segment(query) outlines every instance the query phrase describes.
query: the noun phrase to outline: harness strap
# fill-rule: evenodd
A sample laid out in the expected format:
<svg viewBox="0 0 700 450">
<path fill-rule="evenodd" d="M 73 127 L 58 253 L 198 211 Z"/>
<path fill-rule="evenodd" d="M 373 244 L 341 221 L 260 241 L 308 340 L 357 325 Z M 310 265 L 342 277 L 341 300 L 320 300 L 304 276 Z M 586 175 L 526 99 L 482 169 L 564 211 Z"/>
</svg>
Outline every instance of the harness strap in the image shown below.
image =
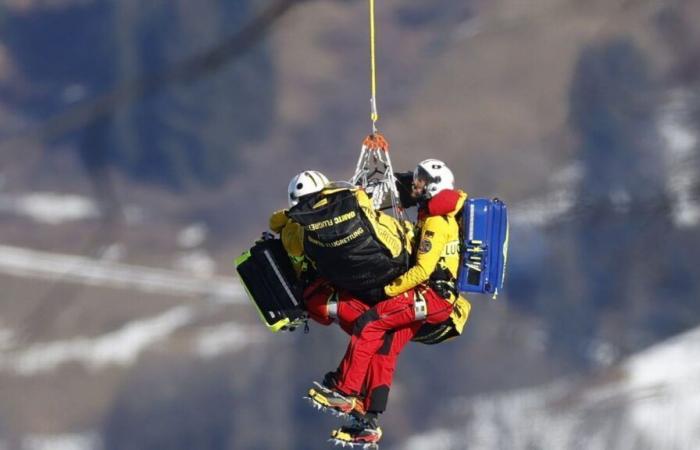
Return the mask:
<svg viewBox="0 0 700 450">
<path fill-rule="evenodd" d="M 414 305 L 415 321 L 421 321 L 426 319 L 428 312 L 427 303 L 422 293 L 416 290 L 414 297 Z"/>
</svg>

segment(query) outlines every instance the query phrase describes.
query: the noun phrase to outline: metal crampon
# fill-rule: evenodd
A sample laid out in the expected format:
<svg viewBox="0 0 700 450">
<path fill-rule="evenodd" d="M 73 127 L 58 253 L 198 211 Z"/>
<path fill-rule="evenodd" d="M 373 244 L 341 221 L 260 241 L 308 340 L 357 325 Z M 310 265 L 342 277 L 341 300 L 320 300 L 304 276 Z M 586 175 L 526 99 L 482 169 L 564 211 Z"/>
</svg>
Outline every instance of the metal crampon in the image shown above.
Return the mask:
<svg viewBox="0 0 700 450">
<path fill-rule="evenodd" d="M 352 415 L 338 411 L 332 408 L 329 408 L 318 403 L 312 398 L 308 396 L 304 396 L 303 399 L 307 401 L 313 408 L 322 412 L 327 413 L 339 418 L 344 419 L 349 421 L 353 419 Z"/>
<path fill-rule="evenodd" d="M 354 443 L 341 440 L 337 439 L 332 439 L 332 438 L 328 440 L 336 446 L 338 446 L 356 449 L 369 450 L 379 450 L 379 444 L 373 443 Z"/>
<path fill-rule="evenodd" d="M 365 412 L 359 399 L 354 397 L 345 396 L 325 387 L 320 383 L 314 381 L 314 386 L 309 390 L 308 394 L 305 398 L 311 401 L 312 406 L 322 411 L 327 411 L 337 417 L 349 419 L 354 413 L 364 414 Z M 332 404 L 335 400 L 336 404 Z"/>
</svg>

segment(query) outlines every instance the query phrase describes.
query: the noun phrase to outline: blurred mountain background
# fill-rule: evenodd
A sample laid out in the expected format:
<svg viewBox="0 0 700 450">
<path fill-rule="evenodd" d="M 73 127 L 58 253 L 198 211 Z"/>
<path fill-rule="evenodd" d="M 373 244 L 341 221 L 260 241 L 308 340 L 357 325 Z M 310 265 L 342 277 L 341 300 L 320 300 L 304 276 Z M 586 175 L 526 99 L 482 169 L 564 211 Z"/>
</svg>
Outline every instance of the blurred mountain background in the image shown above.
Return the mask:
<svg viewBox="0 0 700 450">
<path fill-rule="evenodd" d="M 286 184 L 298 170 L 317 169 L 338 180 L 351 177 L 362 139 L 370 130 L 367 2 L 357 0 L 175 1 L 3 0 L 0 11 L 0 450 L 322 449 L 335 420 L 318 414 L 300 399 L 311 382 L 337 366 L 347 338 L 335 327 L 278 335 L 267 333 L 237 282 L 232 261 L 265 230 L 270 212 L 286 206 Z M 436 347 L 410 345 L 400 360 L 388 410 L 382 419 L 388 449 L 691 449 L 700 446 L 697 335 L 700 324 L 700 3 L 694 0 L 475 0 L 453 1 L 385 0 L 377 3 L 380 128 L 389 139 L 395 169 L 408 170 L 427 156 L 443 159 L 453 168 L 460 187 L 474 196 L 499 196 L 511 207 L 511 240 L 506 289 L 496 301 L 475 294 L 470 322 L 462 338 Z"/>
</svg>

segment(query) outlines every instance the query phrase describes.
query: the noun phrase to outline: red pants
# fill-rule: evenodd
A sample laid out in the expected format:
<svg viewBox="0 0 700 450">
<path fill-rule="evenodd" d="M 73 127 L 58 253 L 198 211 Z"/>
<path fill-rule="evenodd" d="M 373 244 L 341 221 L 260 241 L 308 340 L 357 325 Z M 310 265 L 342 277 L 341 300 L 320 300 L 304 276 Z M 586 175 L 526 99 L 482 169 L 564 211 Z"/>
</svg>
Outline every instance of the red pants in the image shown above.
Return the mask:
<svg viewBox="0 0 700 450">
<path fill-rule="evenodd" d="M 343 393 L 352 394 L 361 392 L 364 380 L 367 375 L 372 361 L 386 352 L 391 355 L 381 367 L 382 373 L 376 375 L 387 387 L 387 395 L 392 379 L 398 355 L 407 343 L 413 338 L 423 322 L 437 324 L 449 319 L 453 305 L 428 288 L 419 288 L 427 303 L 427 315 L 425 319 L 417 321 L 414 306 L 415 291 L 413 290 L 379 303 L 370 309 L 357 319 L 346 354 L 340 365 L 338 387 Z"/>
<path fill-rule="evenodd" d="M 352 335 L 353 329 L 358 318 L 371 308 L 362 301 L 356 299 L 346 292 L 340 291 L 336 302 L 337 308 L 334 317 L 330 317 L 328 307 L 328 300 L 336 290 L 326 282 L 320 281 L 311 285 L 304 293 L 304 297 L 307 310 L 311 319 L 323 325 L 331 325 L 335 320 L 348 335 Z M 370 364 L 363 388 L 365 410 L 371 411 L 382 412 L 386 409 L 386 401 L 381 401 L 382 393 L 384 389 L 386 374 L 385 366 L 394 366 L 386 360 L 398 356 L 398 349 L 390 354 L 379 356 L 373 359 Z M 374 394 L 375 390 L 380 395 Z"/>
<path fill-rule="evenodd" d="M 398 356 L 405 346 L 415 335 L 424 321 L 416 321 L 414 309 L 414 291 L 383 301 L 371 308 L 343 291 L 339 291 L 337 306 L 337 320 L 342 329 L 351 335 L 351 340 L 344 357 L 338 369 L 338 388 L 347 394 L 364 395 L 364 406 L 367 411 L 383 412 L 385 410 Z M 333 319 L 329 318 L 327 305 L 328 299 L 332 293 L 332 287 L 313 284 L 305 294 L 306 305 L 311 318 L 325 325 L 332 323 Z M 428 288 L 419 288 L 426 301 L 428 314 L 424 322 L 439 323 L 448 319 L 453 306 Z"/>
</svg>

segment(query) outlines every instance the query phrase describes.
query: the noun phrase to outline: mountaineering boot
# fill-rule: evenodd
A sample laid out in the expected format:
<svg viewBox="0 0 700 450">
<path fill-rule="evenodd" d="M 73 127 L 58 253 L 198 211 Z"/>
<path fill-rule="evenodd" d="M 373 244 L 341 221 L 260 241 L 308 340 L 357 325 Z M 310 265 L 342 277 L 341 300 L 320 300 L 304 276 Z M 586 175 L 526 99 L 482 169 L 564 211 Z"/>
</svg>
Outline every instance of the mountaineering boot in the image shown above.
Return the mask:
<svg viewBox="0 0 700 450">
<path fill-rule="evenodd" d="M 361 399 L 354 396 L 348 395 L 341 392 L 334 386 L 325 386 L 326 377 L 323 384 L 315 382 L 313 387 L 308 390 L 308 397 L 313 405 L 321 409 L 328 409 L 337 415 L 345 416 L 353 412 L 363 415 L 365 413 Z"/>
<path fill-rule="evenodd" d="M 382 431 L 378 424 L 378 419 L 376 413 L 367 413 L 365 416 L 353 415 L 353 423 L 332 431 L 331 436 L 331 440 L 340 445 L 362 446 L 364 448 L 378 448 L 378 443 L 382 436 Z"/>
<path fill-rule="evenodd" d="M 337 371 L 330 371 L 332 372 L 327 372 L 324 376 L 322 383 L 323 386 L 327 388 L 334 388 L 337 386 L 338 380 L 338 375 Z"/>
</svg>

